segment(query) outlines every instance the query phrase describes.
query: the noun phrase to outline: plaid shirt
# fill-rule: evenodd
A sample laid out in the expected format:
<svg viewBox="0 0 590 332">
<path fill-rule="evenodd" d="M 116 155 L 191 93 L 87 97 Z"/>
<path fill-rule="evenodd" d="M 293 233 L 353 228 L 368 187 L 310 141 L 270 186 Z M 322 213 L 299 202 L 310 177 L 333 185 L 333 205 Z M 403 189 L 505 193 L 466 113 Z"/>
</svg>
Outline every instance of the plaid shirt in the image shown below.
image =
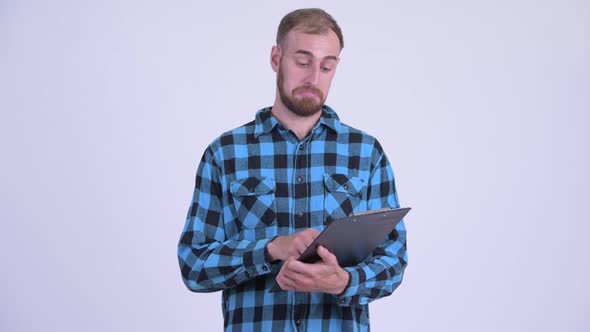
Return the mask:
<svg viewBox="0 0 590 332">
<path fill-rule="evenodd" d="M 220 136 L 206 149 L 197 171 L 194 195 L 178 247 L 178 257 L 184 283 L 193 292 L 208 292 L 222 290 L 222 307 L 226 331 L 364 331 L 369 329 L 368 302 L 391 294 L 401 282 L 407 259 L 405 226 L 403 221 L 363 263 L 345 269 L 350 275 L 349 285 L 341 295 L 289 291 L 269 292 L 282 263 L 271 262 L 266 246 L 276 236 L 292 234 L 310 227 L 321 230 L 332 220 L 365 210 L 399 206 L 392 169 L 378 141 L 367 134 L 343 124 L 331 108 L 324 106 L 320 120 L 305 138 L 298 140 L 295 134 L 282 126 L 267 108 L 258 111 L 255 120 Z"/>
</svg>

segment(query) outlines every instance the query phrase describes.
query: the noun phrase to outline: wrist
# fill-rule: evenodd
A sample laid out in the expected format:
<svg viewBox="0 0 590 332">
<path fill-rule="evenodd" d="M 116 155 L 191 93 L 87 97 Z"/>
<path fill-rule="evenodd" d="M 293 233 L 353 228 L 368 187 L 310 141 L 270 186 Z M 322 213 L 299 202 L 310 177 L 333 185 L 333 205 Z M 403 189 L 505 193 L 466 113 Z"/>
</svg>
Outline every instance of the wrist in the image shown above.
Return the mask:
<svg viewBox="0 0 590 332">
<path fill-rule="evenodd" d="M 340 271 L 342 283 L 341 286 L 336 289 L 334 293 L 337 297 L 341 295 L 345 292 L 348 287 L 350 283 L 350 275 L 348 271 L 344 269 L 341 269 Z"/>
<path fill-rule="evenodd" d="M 278 237 L 279 236 L 275 237 L 270 241 L 268 242 L 266 247 L 269 255 L 270 261 L 273 262 L 280 260 L 282 259 L 279 256 L 279 249 L 275 242 L 274 242 Z"/>
</svg>

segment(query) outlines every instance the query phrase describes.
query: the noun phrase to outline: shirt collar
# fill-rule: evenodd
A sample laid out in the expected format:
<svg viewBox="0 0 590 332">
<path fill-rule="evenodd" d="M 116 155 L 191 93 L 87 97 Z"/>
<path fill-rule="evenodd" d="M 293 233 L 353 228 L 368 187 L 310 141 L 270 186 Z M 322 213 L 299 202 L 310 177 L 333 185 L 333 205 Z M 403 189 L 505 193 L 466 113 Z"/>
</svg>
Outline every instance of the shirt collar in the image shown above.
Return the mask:
<svg viewBox="0 0 590 332">
<path fill-rule="evenodd" d="M 272 130 L 280 124 L 276 118 L 271 114 L 271 107 L 268 107 L 261 109 L 256 113 L 255 120 L 255 126 L 254 135 L 256 138 L 263 134 L 270 134 Z M 340 131 L 341 125 L 339 118 L 335 111 L 330 107 L 325 104 L 322 108 L 322 114 L 318 122 L 312 130 L 316 130 L 321 124 L 337 132 Z"/>
</svg>

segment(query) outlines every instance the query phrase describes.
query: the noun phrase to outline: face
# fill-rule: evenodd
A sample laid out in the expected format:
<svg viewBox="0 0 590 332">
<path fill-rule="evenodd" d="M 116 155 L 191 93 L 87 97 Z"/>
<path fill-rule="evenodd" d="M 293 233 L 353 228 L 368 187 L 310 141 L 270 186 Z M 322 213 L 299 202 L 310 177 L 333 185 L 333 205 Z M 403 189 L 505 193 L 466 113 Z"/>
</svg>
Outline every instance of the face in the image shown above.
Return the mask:
<svg viewBox="0 0 590 332">
<path fill-rule="evenodd" d="M 277 73 L 277 88 L 280 100 L 286 109 L 300 116 L 312 116 L 320 111 L 327 97 L 329 90 L 339 59 L 340 46 L 338 38 L 333 31 L 323 34 L 307 34 L 295 29 L 288 33 L 281 47 L 274 47 L 271 56 L 273 68 Z"/>
</svg>

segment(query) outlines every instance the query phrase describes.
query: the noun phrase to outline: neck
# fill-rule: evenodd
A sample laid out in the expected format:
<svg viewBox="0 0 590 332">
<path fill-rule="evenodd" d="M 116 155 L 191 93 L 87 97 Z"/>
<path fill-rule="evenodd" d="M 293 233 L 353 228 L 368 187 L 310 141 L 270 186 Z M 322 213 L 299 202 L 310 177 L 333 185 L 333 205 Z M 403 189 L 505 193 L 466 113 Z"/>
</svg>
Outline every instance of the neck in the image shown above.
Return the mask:
<svg viewBox="0 0 590 332">
<path fill-rule="evenodd" d="M 280 98 L 278 95 L 272 108 L 272 113 L 283 126 L 295 133 L 295 134 L 300 141 L 303 138 L 308 135 L 311 130 L 315 125 L 321 116 L 322 112 L 318 112 L 310 116 L 301 116 L 296 114 L 290 110 L 281 102 Z"/>
</svg>

